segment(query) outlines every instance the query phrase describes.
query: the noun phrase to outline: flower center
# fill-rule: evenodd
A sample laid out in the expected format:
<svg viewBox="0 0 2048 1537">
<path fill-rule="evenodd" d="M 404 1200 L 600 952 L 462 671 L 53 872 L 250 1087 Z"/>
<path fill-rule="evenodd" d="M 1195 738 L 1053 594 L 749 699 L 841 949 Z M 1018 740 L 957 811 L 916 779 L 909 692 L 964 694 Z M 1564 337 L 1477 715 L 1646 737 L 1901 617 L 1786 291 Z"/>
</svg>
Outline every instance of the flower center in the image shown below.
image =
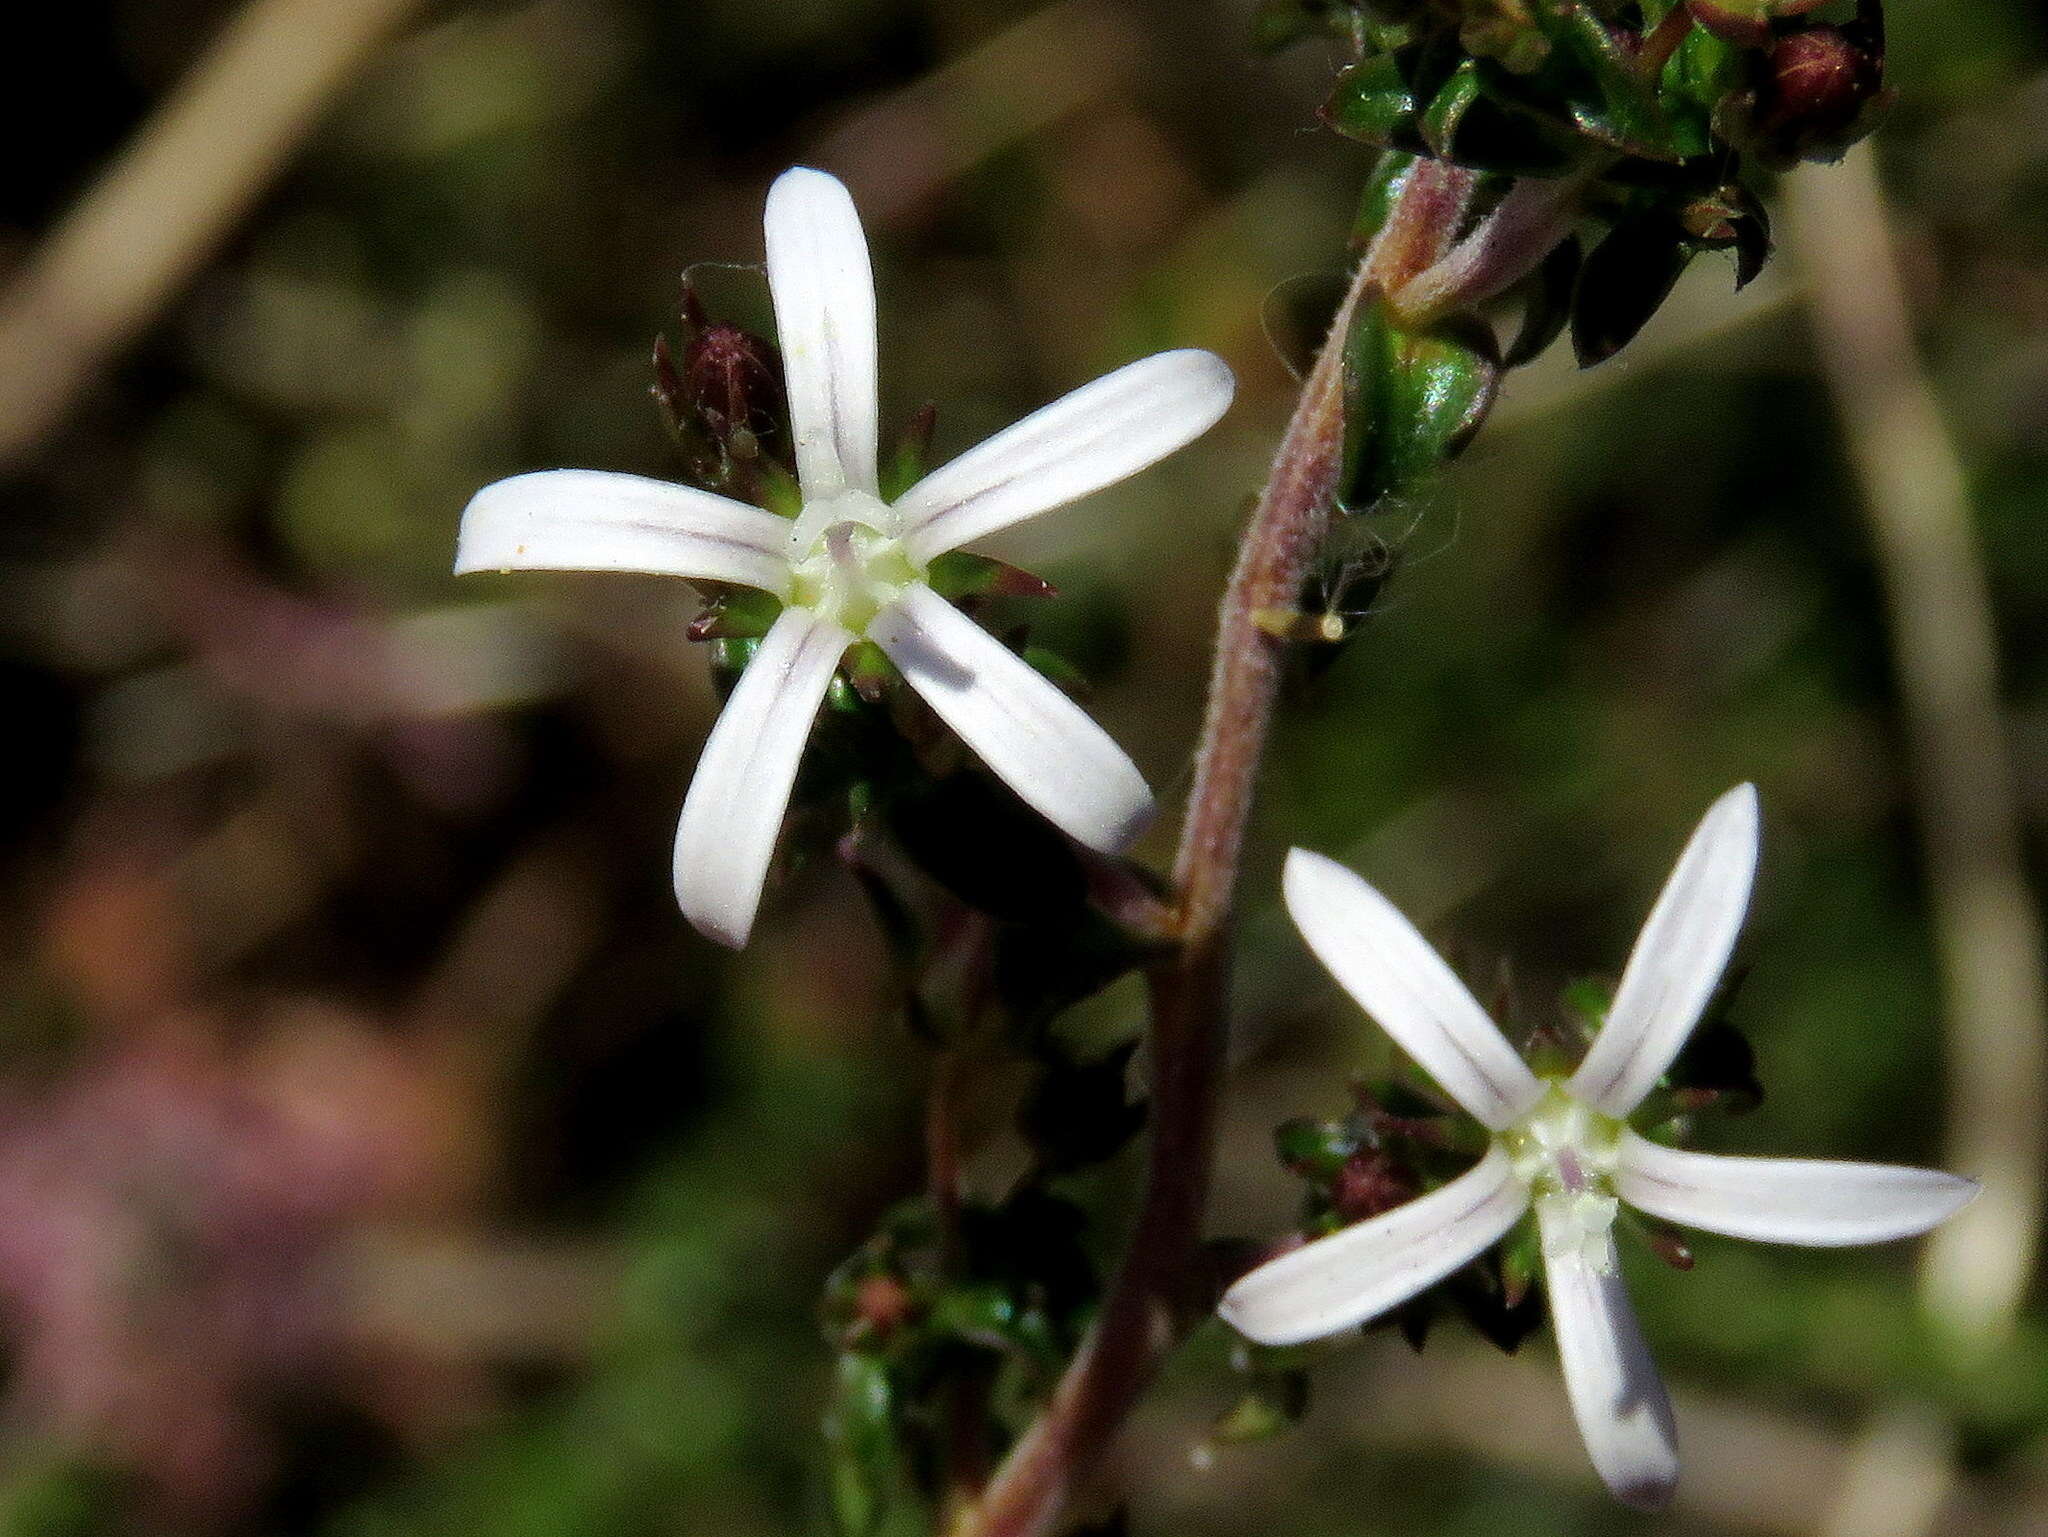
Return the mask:
<svg viewBox="0 0 2048 1537">
<path fill-rule="evenodd" d="M 1576 1251 L 1604 1270 L 1609 1252 L 1607 1235 L 1619 1208 L 1615 1190 L 1623 1122 L 1604 1115 L 1570 1096 L 1555 1080 L 1528 1115 L 1499 1134 L 1514 1170 L 1528 1187 L 1537 1210 L 1544 1248 L 1551 1255 Z"/>
<path fill-rule="evenodd" d="M 791 529 L 792 601 L 860 635 L 877 613 L 924 576 L 894 534 L 895 521 L 891 510 L 876 497 L 860 491 L 846 491 L 805 506 Z"/>
</svg>

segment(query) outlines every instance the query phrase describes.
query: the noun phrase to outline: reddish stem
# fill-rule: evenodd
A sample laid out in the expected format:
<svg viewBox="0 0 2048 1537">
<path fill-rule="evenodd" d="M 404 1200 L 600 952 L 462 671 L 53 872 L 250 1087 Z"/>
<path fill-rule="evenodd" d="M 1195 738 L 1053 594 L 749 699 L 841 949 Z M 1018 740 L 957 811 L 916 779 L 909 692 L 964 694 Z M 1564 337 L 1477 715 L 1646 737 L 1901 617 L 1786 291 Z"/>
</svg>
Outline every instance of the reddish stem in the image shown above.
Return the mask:
<svg viewBox="0 0 2048 1537">
<path fill-rule="evenodd" d="M 1232 906 L 1246 826 L 1279 691 L 1284 644 L 1257 623 L 1259 612 L 1296 604 L 1327 531 L 1344 447 L 1344 344 L 1355 309 L 1367 296 L 1397 288 L 1442 258 L 1457 234 L 1475 180 L 1471 173 L 1430 160 L 1409 168 L 1384 224 L 1358 269 L 1300 398 L 1247 531 L 1222 605 L 1208 707 L 1174 875 L 1178 897 L 1170 925 L 1180 945 L 1147 974 L 1151 992 L 1152 1130 L 1146 1184 L 1135 1230 L 1097 1321 L 1045 1409 L 992 1480 L 982 1503 L 955 1522 L 952 1537 L 1045 1537 L 1107 1452 L 1115 1433 L 1162 1359 L 1200 1313 L 1198 1250 L 1209 1185 L 1215 1112 L 1225 1036 Z"/>
</svg>

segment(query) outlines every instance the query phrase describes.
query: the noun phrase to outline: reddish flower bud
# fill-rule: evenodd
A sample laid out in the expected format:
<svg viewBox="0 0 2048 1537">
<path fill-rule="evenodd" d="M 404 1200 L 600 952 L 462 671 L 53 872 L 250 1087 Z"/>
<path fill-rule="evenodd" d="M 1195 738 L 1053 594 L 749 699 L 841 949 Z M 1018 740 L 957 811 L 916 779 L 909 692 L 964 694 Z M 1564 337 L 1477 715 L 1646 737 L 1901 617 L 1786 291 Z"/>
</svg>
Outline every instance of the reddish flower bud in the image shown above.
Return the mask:
<svg viewBox="0 0 2048 1537">
<path fill-rule="evenodd" d="M 877 1273 L 860 1280 L 854 1296 L 854 1329 L 860 1338 L 887 1339 L 910 1321 L 915 1311 L 914 1299 L 906 1286 L 894 1276 Z"/>
<path fill-rule="evenodd" d="M 1866 108 L 1882 92 L 1883 56 L 1836 27 L 1820 25 L 1779 38 L 1766 58 L 1756 111 L 1758 129 L 1775 150 L 1789 158 L 1833 158 L 1857 137 L 1856 128 Z"/>
<path fill-rule="evenodd" d="M 778 356 L 770 344 L 738 327 L 720 322 L 703 328 L 686 344 L 681 361 L 681 383 L 689 405 L 715 440 L 739 452 L 735 439 L 742 433 L 756 434 L 773 423 L 782 394 L 781 373 Z"/>
<path fill-rule="evenodd" d="M 1379 1215 L 1414 1198 L 1420 1191 L 1412 1175 L 1383 1154 L 1363 1150 L 1345 1161 L 1332 1186 L 1333 1206 L 1347 1221 L 1357 1221 Z"/>
</svg>

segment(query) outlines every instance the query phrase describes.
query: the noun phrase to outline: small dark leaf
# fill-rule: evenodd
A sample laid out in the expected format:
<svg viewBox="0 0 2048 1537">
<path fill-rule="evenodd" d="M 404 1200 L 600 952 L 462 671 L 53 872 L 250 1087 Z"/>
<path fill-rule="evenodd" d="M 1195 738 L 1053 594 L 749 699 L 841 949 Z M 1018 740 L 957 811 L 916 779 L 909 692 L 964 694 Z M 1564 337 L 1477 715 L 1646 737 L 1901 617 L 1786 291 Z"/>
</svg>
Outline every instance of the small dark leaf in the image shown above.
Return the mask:
<svg viewBox="0 0 2048 1537">
<path fill-rule="evenodd" d="M 1448 1293 L 1453 1304 L 1480 1336 L 1508 1355 L 1542 1324 L 1545 1312 L 1540 1293 L 1526 1286 L 1513 1294 L 1503 1280 L 1499 1261 L 1488 1258 L 1457 1273 L 1448 1284 Z"/>
<path fill-rule="evenodd" d="M 1666 299 L 1690 258 L 1684 231 L 1675 219 L 1660 211 L 1626 218 L 1595 247 L 1583 265 L 1574 299 L 1572 325 L 1574 348 L 1581 367 L 1588 367 L 1610 358 L 1634 338 Z"/>
<path fill-rule="evenodd" d="M 1028 1041 L 1062 1012 L 1151 960 L 1158 951 L 1090 907 L 1077 910 L 1067 921 L 1006 925 L 995 937 L 993 971 L 995 990 L 1010 1018 L 1012 1033 Z"/>
<path fill-rule="evenodd" d="M 1572 296 L 1583 260 L 1583 249 L 1577 237 L 1571 235 L 1554 248 L 1522 288 L 1524 310 L 1519 328 L 1502 361 L 1503 368 L 1514 368 L 1534 360 L 1556 340 L 1570 320 Z"/>
<path fill-rule="evenodd" d="M 1082 1064 L 1055 1050 L 1041 1067 L 1038 1078 L 1019 1113 L 1020 1128 L 1037 1153 L 1042 1173 L 1062 1174 L 1106 1161 L 1120 1151 L 1143 1127 L 1148 1112 L 1144 1103 L 1130 1104 L 1126 1088 L 1127 1068 L 1137 1048 L 1133 1042 L 1117 1047 L 1097 1061 Z"/>
<path fill-rule="evenodd" d="M 1087 901 L 1086 873 L 1068 842 L 1003 787 L 979 772 L 964 769 L 891 799 L 888 808 L 889 830 L 912 860 L 967 904 L 998 918 L 1025 921 L 1068 915 Z"/>
<path fill-rule="evenodd" d="M 1665 1083 L 1685 1108 L 1704 1108 L 1708 1103 L 1737 1114 L 1745 1113 L 1761 1103 L 1764 1091 L 1756 1075 L 1753 1049 L 1745 1034 L 1725 1019 L 1710 1019 L 1695 1029 L 1666 1075 Z"/>
</svg>

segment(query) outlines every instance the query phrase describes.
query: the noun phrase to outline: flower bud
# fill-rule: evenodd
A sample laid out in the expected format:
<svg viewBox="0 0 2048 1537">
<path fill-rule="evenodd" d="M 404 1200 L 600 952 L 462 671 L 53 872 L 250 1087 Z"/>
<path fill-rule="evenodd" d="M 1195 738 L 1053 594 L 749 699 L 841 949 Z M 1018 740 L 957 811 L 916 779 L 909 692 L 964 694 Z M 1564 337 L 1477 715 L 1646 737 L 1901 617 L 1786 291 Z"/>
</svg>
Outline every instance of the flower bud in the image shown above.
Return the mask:
<svg viewBox="0 0 2048 1537">
<path fill-rule="evenodd" d="M 1334 1209 L 1348 1221 L 1358 1221 L 1379 1215 L 1413 1199 L 1420 1193 L 1420 1187 L 1410 1172 L 1383 1153 L 1360 1151 L 1342 1164 L 1333 1183 L 1331 1192 Z"/>
<path fill-rule="evenodd" d="M 682 392 L 689 406 L 715 440 L 740 457 L 752 457 L 757 448 L 757 434 L 774 423 L 782 393 L 779 360 L 773 346 L 735 325 L 717 323 L 704 327 L 685 345 L 679 369 Z"/>
<path fill-rule="evenodd" d="M 1766 57 L 1756 108 L 1757 130 L 1772 150 L 1788 159 L 1823 159 L 1837 157 L 1857 136 L 1858 121 L 1882 89 L 1883 53 L 1834 26 L 1819 25 L 1781 37 Z"/>
</svg>

